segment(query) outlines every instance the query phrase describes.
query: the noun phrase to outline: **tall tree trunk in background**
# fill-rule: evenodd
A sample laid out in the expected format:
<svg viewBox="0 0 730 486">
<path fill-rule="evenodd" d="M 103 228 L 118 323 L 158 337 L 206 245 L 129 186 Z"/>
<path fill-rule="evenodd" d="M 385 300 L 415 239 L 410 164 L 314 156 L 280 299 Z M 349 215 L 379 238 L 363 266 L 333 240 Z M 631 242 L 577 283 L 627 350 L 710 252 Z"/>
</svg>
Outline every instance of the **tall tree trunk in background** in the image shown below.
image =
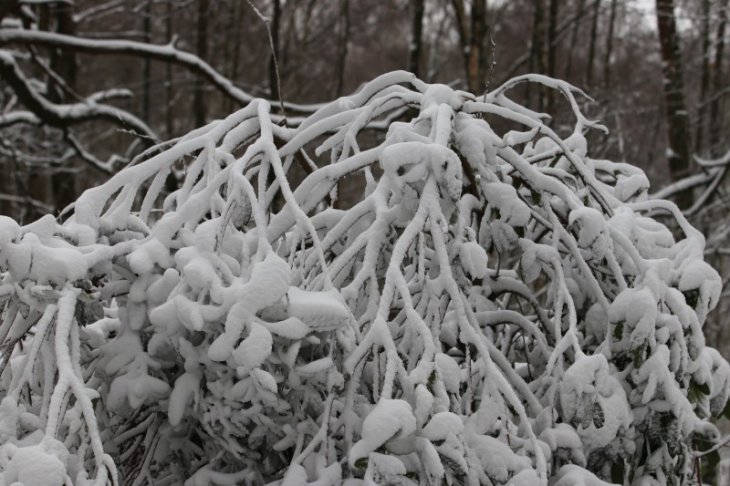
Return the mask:
<svg viewBox="0 0 730 486">
<path fill-rule="evenodd" d="M 587 88 L 591 87 L 593 79 L 593 70 L 595 58 L 595 51 L 597 35 L 600 4 L 600 0 L 595 0 L 593 7 L 593 11 L 592 15 L 588 57 L 586 67 L 585 83 Z"/>
<path fill-rule="evenodd" d="M 196 53 L 202 60 L 207 60 L 208 34 L 208 18 L 210 5 L 209 0 L 198 0 L 197 9 L 197 44 Z M 206 102 L 204 98 L 204 92 L 205 82 L 201 77 L 197 77 L 194 89 L 194 114 L 195 126 L 199 127 L 204 125 L 206 120 Z"/>
<path fill-rule="evenodd" d="M 702 0 L 702 16 L 701 31 L 702 43 L 701 76 L 700 91 L 698 105 L 697 122 L 695 136 L 695 151 L 700 152 L 702 148 L 703 138 L 703 134 L 705 126 L 706 110 L 705 103 L 709 87 L 710 77 L 710 64 L 709 60 L 710 52 L 710 23 L 711 5 L 710 0 Z"/>
<path fill-rule="evenodd" d="M 49 174 L 45 171 L 29 171 L 28 186 L 32 198 L 40 201 L 49 202 L 49 191 L 53 198 L 54 206 L 60 210 L 75 201 L 77 194 L 77 187 L 78 177 L 76 164 L 71 163 L 57 169 L 53 176 L 48 180 Z M 50 62 L 50 68 L 64 80 L 66 87 L 72 91 L 75 89 L 77 75 L 76 54 L 71 50 L 57 50 L 51 53 Z M 61 34 L 70 35 L 76 35 L 76 29 L 73 14 L 73 5 L 64 3 L 50 7 L 55 10 L 56 24 L 56 31 Z M 49 80 L 49 99 L 61 103 L 68 96 L 64 88 Z"/>
<path fill-rule="evenodd" d="M 484 90 L 487 72 L 488 56 L 487 40 L 488 36 L 487 15 L 486 0 L 474 0 L 472 4 L 469 54 L 468 79 L 469 91 L 477 95 Z"/>
<path fill-rule="evenodd" d="M 618 0 L 611 0 L 610 12 L 608 30 L 606 40 L 606 45 L 603 69 L 603 80 L 605 88 L 609 88 L 611 84 L 610 78 L 611 72 L 610 70 L 611 66 L 611 59 L 613 51 L 613 43 Z"/>
<path fill-rule="evenodd" d="M 425 0 L 410 0 L 411 18 L 411 37 L 409 45 L 409 70 L 419 78 L 421 75 L 422 52 L 423 36 L 423 24 L 425 5 Z"/>
<path fill-rule="evenodd" d="M 143 61 L 142 78 L 142 118 L 146 123 L 150 124 L 150 105 L 151 95 L 150 91 L 151 85 L 151 60 L 146 56 Z M 146 0 L 142 15 L 143 33 L 145 42 L 151 43 L 152 39 L 151 30 L 151 17 L 152 13 L 151 8 L 152 0 Z"/>
<path fill-rule="evenodd" d="M 572 27 L 572 30 L 570 40 L 570 47 L 568 50 L 568 59 L 565 74 L 565 79 L 569 81 L 572 72 L 573 52 L 576 45 L 580 25 L 584 12 L 585 0 L 578 0 L 576 17 Z"/>
<path fill-rule="evenodd" d="M 452 5 L 455 11 L 457 28 L 463 55 L 468 90 L 476 95 L 484 90 L 488 67 L 488 60 L 489 56 L 487 43 L 489 36 L 489 27 L 487 21 L 487 0 L 473 0 L 470 11 L 471 17 L 467 26 L 466 12 L 463 0 L 452 0 Z"/>
<path fill-rule="evenodd" d="M 689 174 L 691 137 L 684 95 L 683 76 L 680 43 L 676 25 L 674 0 L 656 0 L 656 12 L 664 75 L 664 96 L 668 129 L 668 141 L 669 149 L 668 158 L 671 176 L 675 181 L 685 177 Z M 687 208 L 691 206 L 693 198 L 691 190 L 677 194 L 677 204 L 682 208 Z"/>
<path fill-rule="evenodd" d="M 709 145 L 710 152 L 713 156 L 718 155 L 720 148 L 720 140 L 723 133 L 723 120 L 721 115 L 723 104 L 723 97 L 717 95 L 723 86 L 723 62 L 725 46 L 725 38 L 728 15 L 728 9 L 730 9 L 730 0 L 725 0 L 720 6 L 720 19 L 717 30 L 714 65 L 713 81 L 713 90 L 716 97 L 711 104 L 710 121 L 709 126 L 710 130 Z"/>
<path fill-rule="evenodd" d="M 270 99 L 275 100 L 280 99 L 280 94 L 279 85 L 280 81 L 277 75 L 277 61 L 280 57 L 280 33 L 281 7 L 281 0 L 273 0 L 273 11 L 270 25 L 271 45 L 271 53 L 269 67 Z"/>
<path fill-rule="evenodd" d="M 173 81 L 173 63 L 165 63 L 165 98 L 166 102 L 165 115 L 165 121 L 166 135 L 168 139 L 173 138 L 174 136 L 173 109 L 173 89 L 172 85 Z M 166 11 L 165 35 L 168 43 L 173 42 L 173 24 L 174 0 L 167 0 Z"/>
<path fill-rule="evenodd" d="M 544 17 L 544 0 L 534 0 L 534 5 L 532 29 L 532 35 L 529 68 L 529 72 L 536 72 L 541 74 L 545 74 L 544 43 L 545 34 Z M 544 105 L 543 90 L 538 87 L 538 95 L 536 107 L 538 111 L 544 111 Z M 528 101 L 532 104 L 528 91 Z"/>
<path fill-rule="evenodd" d="M 469 64 L 470 58 L 469 49 L 470 43 L 469 28 L 467 24 L 465 8 L 463 0 L 452 0 L 451 2 L 455 13 L 456 25 L 460 43 L 461 51 L 463 57 L 464 69 L 468 85 L 469 75 Z"/>
<path fill-rule="evenodd" d="M 350 30 L 350 15 L 349 0 L 340 0 L 340 37 L 338 42 L 337 65 L 337 74 L 335 88 L 335 97 L 340 97 L 343 91 L 348 53 Z"/>
<path fill-rule="evenodd" d="M 234 2 L 233 27 L 233 33 L 230 40 L 232 47 L 230 70 L 228 74 L 228 79 L 235 83 L 237 81 L 240 58 L 241 34 L 243 30 L 242 25 L 243 17 L 245 9 L 240 1 Z M 233 111 L 234 107 L 233 99 L 226 97 L 225 113 L 229 113 Z"/>
<path fill-rule="evenodd" d="M 557 35 L 558 9 L 559 0 L 550 0 L 549 4 L 547 52 L 547 75 L 554 78 L 556 74 L 556 69 Z M 554 94 L 555 90 L 551 89 L 547 89 L 547 104 L 546 111 L 549 113 L 553 113 L 554 109 Z"/>
</svg>

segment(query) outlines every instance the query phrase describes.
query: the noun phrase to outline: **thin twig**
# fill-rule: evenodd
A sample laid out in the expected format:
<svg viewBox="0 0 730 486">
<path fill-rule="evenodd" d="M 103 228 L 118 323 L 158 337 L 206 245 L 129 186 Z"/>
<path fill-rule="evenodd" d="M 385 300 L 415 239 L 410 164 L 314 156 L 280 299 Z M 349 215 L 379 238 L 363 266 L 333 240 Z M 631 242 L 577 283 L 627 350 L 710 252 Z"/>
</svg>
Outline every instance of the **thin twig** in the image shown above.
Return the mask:
<svg viewBox="0 0 730 486">
<path fill-rule="evenodd" d="M 271 19 L 261 13 L 261 12 L 250 0 L 246 0 L 256 14 L 264 24 L 266 28 L 271 52 L 272 60 L 274 67 L 277 89 L 277 94 L 279 105 L 282 115 L 282 120 L 285 127 L 288 127 L 287 119 L 282 94 L 278 61 L 271 28 Z"/>
</svg>

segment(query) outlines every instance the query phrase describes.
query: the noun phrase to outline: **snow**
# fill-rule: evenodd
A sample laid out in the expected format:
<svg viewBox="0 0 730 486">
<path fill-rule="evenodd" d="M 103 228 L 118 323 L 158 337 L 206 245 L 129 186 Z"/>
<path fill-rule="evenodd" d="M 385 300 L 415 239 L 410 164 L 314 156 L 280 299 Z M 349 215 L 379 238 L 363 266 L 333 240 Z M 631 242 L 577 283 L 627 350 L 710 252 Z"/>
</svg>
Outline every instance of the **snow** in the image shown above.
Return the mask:
<svg viewBox="0 0 730 486">
<path fill-rule="evenodd" d="M 333 330 L 348 325 L 352 320 L 351 314 L 339 292 L 334 289 L 323 291 L 307 291 L 294 287 L 290 287 L 287 293 L 288 301 L 288 314 L 304 323 L 309 329 L 320 332 Z"/>
<path fill-rule="evenodd" d="M 524 226 L 528 223 L 531 214 L 527 205 L 518 197 L 517 192 L 512 186 L 500 183 L 485 183 L 484 188 L 485 196 L 488 202 L 500 212 L 500 219 L 513 227 L 520 227 Z"/>
<path fill-rule="evenodd" d="M 185 409 L 197 392 L 200 384 L 200 377 L 195 374 L 186 372 L 176 379 L 174 386 L 169 396 L 168 411 L 168 418 L 171 425 L 175 426 L 179 425 L 185 412 Z"/>
<path fill-rule="evenodd" d="M 589 130 L 602 128 L 580 113 L 579 91 L 566 83 L 536 75 L 521 76 L 480 97 L 420 81 L 407 72 L 383 74 L 355 94 L 323 106 L 296 127 L 281 127 L 266 100 L 257 100 L 227 117 L 190 132 L 169 148 L 127 168 L 80 197 L 63 223 L 49 215 L 25 226 L 0 216 L 0 341 L 4 370 L 0 379 L 0 480 L 39 484 L 101 484 L 118 481 L 114 461 L 126 462 L 140 451 L 140 475 L 153 484 L 174 477 L 190 485 L 255 483 L 264 478 L 280 485 L 401 484 L 607 485 L 612 463 L 625 464 L 637 484 L 666 484 L 668 476 L 691 482 L 694 437 L 719 438 L 712 420 L 725 410 L 730 391 L 730 365 L 705 342 L 701 327 L 721 296 L 722 281 L 704 259 L 705 240 L 674 205 L 649 195 L 646 174 L 631 165 L 589 158 Z M 537 113 L 510 100 L 509 91 L 523 82 L 539 83 L 564 95 L 574 113 L 574 126 L 559 136 Z M 343 178 L 362 175 L 368 184 L 360 202 L 347 209 L 331 207 L 328 197 Z M 296 188 L 287 175 L 296 155 L 313 169 Z M 361 131 L 374 126 L 387 127 L 385 139 L 365 148 Z M 88 40 L 97 51 L 120 52 L 140 46 Z M 163 180 L 182 165 L 183 185 L 168 195 Z M 179 56 L 175 48 L 152 47 L 156 56 Z M 503 135 L 492 128 L 506 124 L 514 129 Z M 37 38 L 68 43 L 66 37 Z"/>
<path fill-rule="evenodd" d="M 464 426 L 461 419 L 455 414 L 451 412 L 441 412 L 434 415 L 422 431 L 422 435 L 431 441 L 438 441 L 445 440 L 449 434 L 460 434 L 464 431 Z"/>
<path fill-rule="evenodd" d="M 233 359 L 238 367 L 239 373 L 242 375 L 261 365 L 271 352 L 273 341 L 271 334 L 266 328 L 252 321 L 249 325 L 249 334 L 231 353 Z"/>
<path fill-rule="evenodd" d="M 0 476 L 4 484 L 10 485 L 19 483 L 25 486 L 63 486 L 66 478 L 66 461 L 68 457 L 68 452 L 62 443 L 55 439 L 46 436 L 39 444 L 15 449 L 10 460 L 4 468 Z"/>
<path fill-rule="evenodd" d="M 461 263 L 467 276 L 473 279 L 481 279 L 487 274 L 488 268 L 488 256 L 483 247 L 476 242 L 470 241 L 461 245 L 459 253 Z"/>
<path fill-rule="evenodd" d="M 416 421 L 410 404 L 404 400 L 394 399 L 381 399 L 364 419 L 362 426 L 361 439 L 352 446 L 349 455 L 349 464 L 354 467 L 358 459 L 368 457 L 370 453 L 392 440 L 405 439 L 416 430 Z"/>
<path fill-rule="evenodd" d="M 453 358 L 443 353 L 437 353 L 434 358 L 435 365 L 443 380 L 446 390 L 452 393 L 458 393 L 462 380 L 462 370 Z"/>
</svg>

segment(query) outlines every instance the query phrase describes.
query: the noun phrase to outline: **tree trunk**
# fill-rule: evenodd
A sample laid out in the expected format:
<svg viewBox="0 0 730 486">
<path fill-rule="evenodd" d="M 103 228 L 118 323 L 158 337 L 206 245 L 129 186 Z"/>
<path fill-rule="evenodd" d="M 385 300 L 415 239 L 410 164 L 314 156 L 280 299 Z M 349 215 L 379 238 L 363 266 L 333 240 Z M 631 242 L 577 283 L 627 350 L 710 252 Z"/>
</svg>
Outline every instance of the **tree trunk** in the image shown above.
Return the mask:
<svg viewBox="0 0 730 486">
<path fill-rule="evenodd" d="M 271 43 L 271 51 L 269 66 L 270 99 L 275 100 L 279 99 L 281 95 L 279 89 L 280 81 L 278 78 L 277 67 L 280 51 L 280 32 L 281 0 L 273 0 L 273 9 L 270 27 Z"/>
<path fill-rule="evenodd" d="M 75 168 L 76 164 L 72 162 L 56 169 L 49 182 L 47 170 L 37 171 L 30 171 L 28 177 L 28 188 L 31 198 L 44 202 L 50 202 L 49 191 L 52 195 L 54 207 L 60 210 L 75 201 L 77 194 L 78 175 Z M 49 79 L 49 98 L 55 102 L 62 102 L 67 96 L 65 89 L 74 90 L 76 82 L 77 73 L 76 56 L 72 50 L 59 50 L 52 51 L 50 59 L 50 68 L 64 80 L 65 87 L 60 86 Z M 75 35 L 76 31 L 73 15 L 73 6 L 69 4 L 59 4 L 52 8 L 56 13 L 56 31 L 61 34 Z"/>
<path fill-rule="evenodd" d="M 610 79 L 611 71 L 610 72 L 611 64 L 611 60 L 613 47 L 614 32 L 618 0 L 611 0 L 609 23 L 606 41 L 606 46 L 603 69 L 604 87 L 609 88 L 611 83 Z"/>
<path fill-rule="evenodd" d="M 698 102 L 697 122 L 695 134 L 695 152 L 701 152 L 704 136 L 705 120 L 706 110 L 704 105 L 709 87 L 710 77 L 710 65 L 709 61 L 710 51 L 710 23 L 711 5 L 710 0 L 702 0 L 702 15 L 703 15 L 701 27 L 702 44 L 701 75 L 700 92 Z"/>
<path fill-rule="evenodd" d="M 531 47 L 530 56 L 529 71 L 541 74 L 545 74 L 544 49 L 545 28 L 544 23 L 544 0 L 535 0 L 534 4 Z M 544 111 L 544 103 L 543 90 L 539 87 L 536 107 L 538 111 Z M 528 101 L 532 104 L 528 91 Z"/>
<path fill-rule="evenodd" d="M 487 44 L 488 34 L 486 4 L 486 0 L 474 0 L 472 4 L 469 55 L 468 78 L 469 90 L 473 93 L 478 95 L 484 89 L 486 80 L 488 56 Z"/>
<path fill-rule="evenodd" d="M 411 0 L 410 4 L 411 12 L 411 40 L 409 44 L 409 70 L 418 77 L 421 77 L 422 50 L 423 34 L 423 24 L 425 5 L 425 0 Z"/>
<path fill-rule="evenodd" d="M 142 118 L 146 123 L 150 124 L 150 115 L 151 95 L 150 91 L 151 85 L 151 61 L 149 58 L 145 57 L 143 61 L 142 84 L 143 95 L 142 98 Z M 151 30 L 151 0 L 146 0 L 142 15 L 142 25 L 145 42 L 151 43 L 152 39 Z"/>
<path fill-rule="evenodd" d="M 591 31 L 589 45 L 589 50 L 586 68 L 586 72 L 585 81 L 586 87 L 590 88 L 593 80 L 593 69 L 595 58 L 595 50 L 598 26 L 598 22 L 600 6 L 600 0 L 595 0 L 591 24 Z"/>
<path fill-rule="evenodd" d="M 340 4 L 341 10 L 340 15 L 341 27 L 337 59 L 337 75 L 335 89 L 335 97 L 340 97 L 343 91 L 347 60 L 350 31 L 350 21 L 349 0 L 340 0 Z"/>
<path fill-rule="evenodd" d="M 165 97 L 166 101 L 165 116 L 165 125 L 167 138 L 174 138 L 173 107 L 173 86 L 172 88 L 173 78 L 172 63 L 165 63 Z M 166 30 L 165 34 L 168 43 L 172 42 L 173 38 L 173 15 L 174 9 L 173 0 L 168 0 L 166 12 Z"/>
<path fill-rule="evenodd" d="M 722 89 L 725 80 L 723 77 L 723 63 L 725 44 L 725 38 L 728 15 L 728 10 L 730 7 L 730 1 L 726 0 L 720 7 L 720 20 L 717 29 L 713 81 L 713 88 L 715 96 Z M 718 155 L 720 147 L 720 140 L 723 133 L 723 121 L 721 115 L 723 104 L 723 97 L 716 96 L 711 106 L 709 129 L 710 129 L 709 146 L 710 152 L 712 156 Z"/>
<path fill-rule="evenodd" d="M 556 74 L 556 68 L 557 36 L 558 8 L 559 0 L 550 0 L 549 5 L 547 55 L 547 75 L 554 78 Z M 547 106 L 546 111 L 549 113 L 553 113 L 554 103 L 554 96 L 555 90 L 551 89 L 547 89 Z"/>
<path fill-rule="evenodd" d="M 198 0 L 197 23 L 197 46 L 196 53 L 202 60 L 207 60 L 208 34 L 208 30 L 209 0 Z M 204 89 L 205 83 L 199 76 L 195 82 L 194 93 L 194 111 L 195 127 L 203 126 L 206 122 L 206 102 L 204 98 Z"/>
<path fill-rule="evenodd" d="M 455 14 L 457 31 L 459 36 L 460 46 L 464 64 L 464 72 L 466 76 L 467 84 L 469 84 L 470 48 L 470 41 L 469 28 L 466 22 L 466 14 L 463 0 L 452 0 L 452 4 Z"/>
<path fill-rule="evenodd" d="M 566 80 L 570 80 L 571 72 L 572 74 L 573 51 L 576 44 L 580 25 L 584 12 L 585 0 L 578 0 L 576 17 L 572 27 L 570 42 L 570 47 L 568 50 L 568 58 L 565 77 Z"/>
<path fill-rule="evenodd" d="M 656 9 L 658 30 L 663 64 L 664 80 L 664 96 L 668 130 L 668 157 L 670 172 L 673 180 L 679 180 L 689 175 L 691 138 L 684 95 L 683 76 L 680 42 L 676 25 L 674 0 L 656 0 Z M 677 203 L 682 208 L 690 207 L 693 199 L 691 189 L 678 194 Z"/>
<path fill-rule="evenodd" d="M 231 62 L 228 77 L 234 84 L 237 80 L 240 59 L 241 33 L 243 29 L 242 24 L 245 8 L 243 8 L 241 2 L 237 1 L 234 4 L 233 26 L 231 38 L 232 46 Z M 225 108 L 225 112 L 228 113 L 232 112 L 234 108 L 233 100 L 227 97 Z"/>
<path fill-rule="evenodd" d="M 487 0 L 473 0 L 470 13 L 469 26 L 467 26 L 466 12 L 463 0 L 451 0 L 455 12 L 457 28 L 463 57 L 468 90 L 476 95 L 484 90 L 488 69 L 489 56 L 487 43 L 489 36 L 489 27 L 487 21 Z"/>
</svg>

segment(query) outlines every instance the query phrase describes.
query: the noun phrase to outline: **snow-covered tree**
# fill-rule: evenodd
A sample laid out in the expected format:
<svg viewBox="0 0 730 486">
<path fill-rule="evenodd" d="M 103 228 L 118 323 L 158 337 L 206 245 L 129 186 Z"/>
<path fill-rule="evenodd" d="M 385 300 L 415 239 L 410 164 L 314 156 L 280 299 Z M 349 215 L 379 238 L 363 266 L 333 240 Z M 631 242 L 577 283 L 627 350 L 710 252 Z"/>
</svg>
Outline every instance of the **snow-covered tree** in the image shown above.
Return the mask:
<svg viewBox="0 0 730 486">
<path fill-rule="evenodd" d="M 25 226 L 0 216 L 0 342 L 0 485 L 169 484 L 470 484 L 520 485 L 689 484 L 699 474 L 698 442 L 716 444 L 720 435 L 710 419 L 724 411 L 730 389 L 730 366 L 703 339 L 702 324 L 718 300 L 721 284 L 717 273 L 703 261 L 704 238 L 671 202 L 647 197 L 648 179 L 635 166 L 590 158 L 585 131 L 604 128 L 581 114 L 574 86 L 542 76 L 523 76 L 481 96 L 423 82 L 403 71 L 377 77 L 352 96 L 337 99 L 291 128 L 273 122 L 268 102 L 256 100 L 232 115 L 191 132 L 172 147 L 116 174 L 107 183 L 85 192 L 61 220 L 48 216 Z M 539 83 L 563 95 L 575 114 L 575 125 L 561 134 L 545 123 L 546 116 L 510 101 L 509 90 L 524 82 Z M 356 175 L 365 177 L 363 196 L 350 209 L 337 209 L 338 182 Z M 294 163 L 310 168 L 308 176 L 294 188 L 288 175 Z M 165 181 L 172 170 L 184 181 L 177 191 L 165 195 Z M 387 136 L 377 144 L 363 130 L 387 126 Z M 651 217 L 661 212 L 676 220 L 675 232 Z"/>
</svg>

